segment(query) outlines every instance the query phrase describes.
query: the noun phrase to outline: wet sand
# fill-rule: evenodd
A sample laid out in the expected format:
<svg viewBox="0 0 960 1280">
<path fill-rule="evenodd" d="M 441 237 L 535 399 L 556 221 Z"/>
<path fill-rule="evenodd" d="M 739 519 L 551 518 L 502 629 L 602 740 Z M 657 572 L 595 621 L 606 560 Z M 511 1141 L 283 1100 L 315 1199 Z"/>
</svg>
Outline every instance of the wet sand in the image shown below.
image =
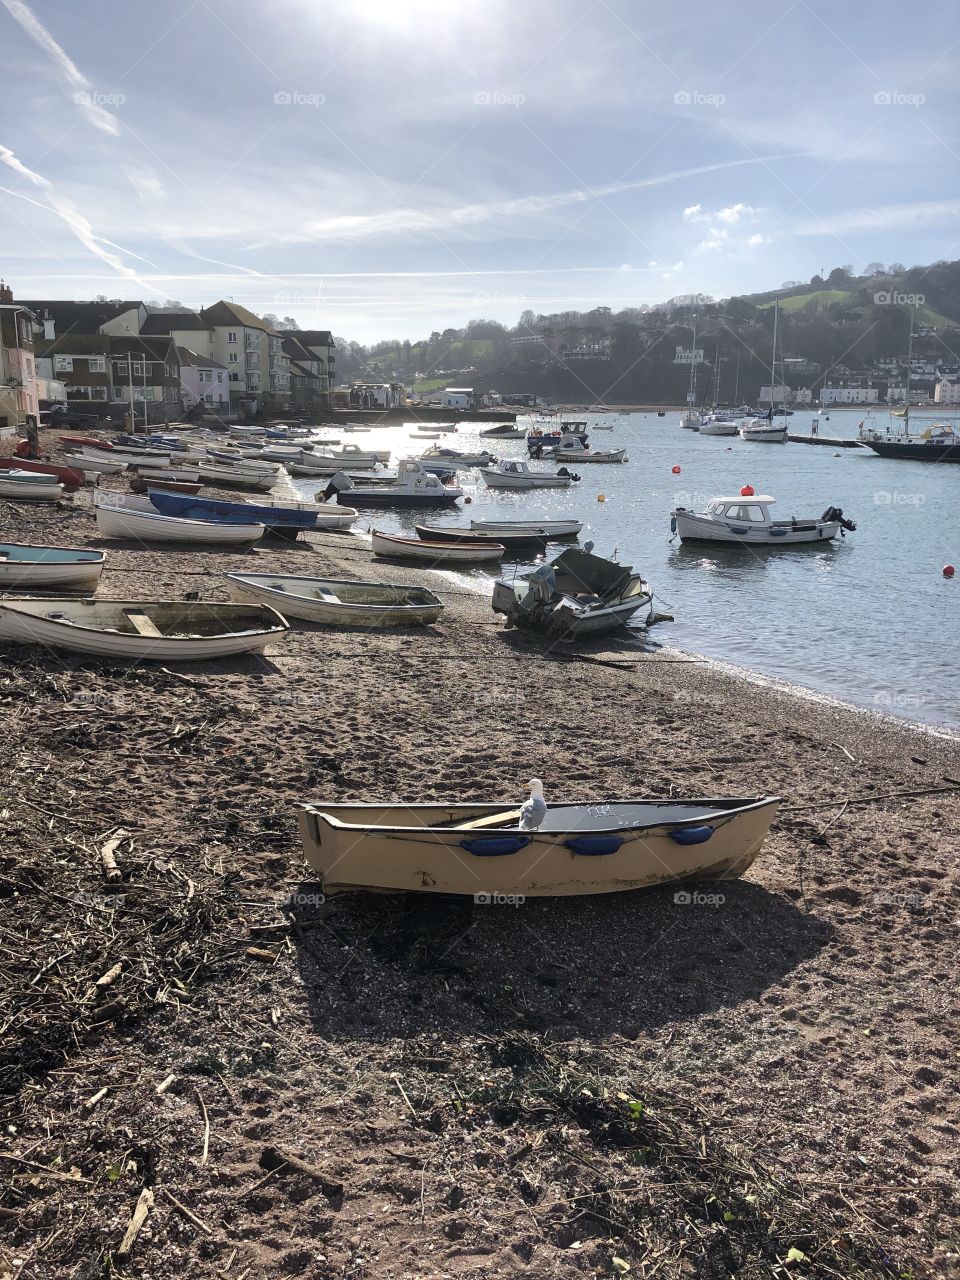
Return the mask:
<svg viewBox="0 0 960 1280">
<path fill-rule="evenodd" d="M 588 652 L 636 666 L 565 662 L 534 637 L 506 631 L 486 601 L 436 575 L 374 563 L 358 538 L 313 536 L 244 553 L 110 547 L 100 596 L 227 599 L 222 572 L 244 568 L 430 583 L 448 603 L 439 626 L 384 632 L 294 627 L 265 657 L 163 668 L 111 666 L 16 645 L 0 650 L 0 991 L 0 1276 L 64 1277 L 126 1275 L 373 1277 L 642 1275 L 647 1276 L 958 1275 L 956 1070 L 959 800 L 957 791 L 884 799 L 887 793 L 949 787 L 960 775 L 958 742 L 744 681 L 664 649 L 611 642 Z M 548 798 L 779 794 L 785 807 L 747 878 L 720 886 L 722 903 L 675 903 L 673 889 L 495 907 L 431 896 L 346 895 L 322 902 L 298 847 L 294 806 L 306 800 L 522 798 L 530 775 L 543 777 Z M 99 546 L 87 490 L 59 509 L 1 505 L 4 539 Z M 149 1211 L 124 1264 L 116 1252 L 143 1190 Z M 100 851 L 112 841 L 122 880 L 108 884 Z"/>
</svg>

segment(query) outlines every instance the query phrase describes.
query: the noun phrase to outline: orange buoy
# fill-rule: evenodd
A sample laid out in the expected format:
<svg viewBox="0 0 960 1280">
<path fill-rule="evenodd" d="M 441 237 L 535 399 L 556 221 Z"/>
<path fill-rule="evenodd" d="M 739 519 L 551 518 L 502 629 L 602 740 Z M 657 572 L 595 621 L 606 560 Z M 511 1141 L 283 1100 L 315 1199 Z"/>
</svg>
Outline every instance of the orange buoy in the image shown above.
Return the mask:
<svg viewBox="0 0 960 1280">
<path fill-rule="evenodd" d="M 681 474 L 681 467 L 678 465 L 674 465 L 672 468 L 672 474 L 677 475 Z"/>
<path fill-rule="evenodd" d="M 606 499 L 604 494 L 598 494 L 597 499 L 598 503 L 605 503 Z"/>
<path fill-rule="evenodd" d="M 740 492 L 740 496 L 755 496 L 755 489 L 749 484 L 741 487 Z"/>
<path fill-rule="evenodd" d="M 955 568 L 952 564 L 948 564 L 943 567 L 942 573 L 945 578 L 953 578 L 955 574 Z"/>
</svg>

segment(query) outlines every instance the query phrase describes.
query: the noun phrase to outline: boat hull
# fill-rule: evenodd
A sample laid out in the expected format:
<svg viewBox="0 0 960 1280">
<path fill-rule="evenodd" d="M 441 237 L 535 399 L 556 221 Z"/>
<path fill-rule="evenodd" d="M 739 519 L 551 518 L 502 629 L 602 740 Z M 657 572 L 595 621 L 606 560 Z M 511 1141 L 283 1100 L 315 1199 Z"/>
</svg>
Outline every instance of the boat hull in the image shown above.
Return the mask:
<svg viewBox="0 0 960 1280">
<path fill-rule="evenodd" d="M 63 493 L 63 486 L 51 476 L 52 483 L 47 481 L 30 482 L 5 478 L 9 473 L 0 472 L 0 498 L 17 501 L 46 502 L 54 503 L 60 499 Z"/>
<path fill-rule="evenodd" d="M 321 879 L 326 894 L 362 889 L 461 894 L 486 902 L 494 895 L 522 897 L 589 895 L 625 891 L 693 879 L 725 880 L 740 877 L 756 859 L 778 809 L 778 797 L 742 800 L 634 801 L 604 805 L 550 805 L 543 829 L 520 833 L 515 810 L 510 804 L 394 806 L 362 805 L 304 805 L 298 814 L 305 859 Z M 492 818 L 499 813 L 509 820 L 505 825 L 464 826 Z"/>
<path fill-rule="evenodd" d="M 372 530 L 372 548 L 374 555 L 383 558 L 414 560 L 430 564 L 443 563 L 480 563 L 495 562 L 503 558 L 505 550 L 504 545 L 493 542 L 489 544 L 445 542 L 432 542 L 389 535 Z"/>
<path fill-rule="evenodd" d="M 95 510 L 98 531 L 102 537 L 148 542 L 173 542 L 187 544 L 212 544 L 236 546 L 249 546 L 263 536 L 266 528 L 261 524 L 229 525 L 203 521 L 187 520 L 113 506 L 98 505 Z"/>
<path fill-rule="evenodd" d="M 78 548 L 45 547 L 33 544 L 0 544 L 0 590 L 7 591 L 30 590 L 38 588 L 57 587 L 63 589 L 84 589 L 97 586 L 105 558 L 105 552 Z"/>
<path fill-rule="evenodd" d="M 715 542 L 730 545 L 745 545 L 775 549 L 787 545 L 829 542 L 836 538 L 841 526 L 837 521 L 825 522 L 818 521 L 802 522 L 798 528 L 780 525 L 751 529 L 742 524 L 708 519 L 677 511 L 672 518 L 676 523 L 676 531 L 683 542 Z"/>
<path fill-rule="evenodd" d="M 515 533 L 511 532 L 486 532 L 463 528 L 423 525 L 414 526 L 418 537 L 427 542 L 460 542 L 469 541 L 478 546 L 493 546 L 498 545 L 510 548 L 522 547 L 541 550 L 545 548 L 552 534 L 543 534 L 529 530 Z"/>
<path fill-rule="evenodd" d="M 625 450 L 601 451 L 586 451 L 568 450 L 559 448 L 554 451 L 554 457 L 557 462 L 568 463 L 581 463 L 614 464 L 624 463 L 628 461 Z"/>
<path fill-rule="evenodd" d="M 40 474 L 51 475 L 61 482 L 66 492 L 74 491 L 82 487 L 84 478 L 81 469 L 70 467 L 62 467 L 50 464 L 44 464 L 12 457 L 1 457 L 0 462 L 0 477 L 4 471 L 19 470 Z"/>
<path fill-rule="evenodd" d="M 526 490 L 539 489 L 564 489 L 570 487 L 572 483 L 571 478 L 541 473 L 510 474 L 487 468 L 481 468 L 480 473 L 487 487 L 494 489 Z"/>
<path fill-rule="evenodd" d="M 428 624 L 437 621 L 444 607 L 439 598 L 422 588 L 369 583 L 263 575 L 242 575 L 226 574 L 227 588 L 233 600 L 269 605 L 282 611 L 284 615 L 323 625 L 377 628 Z M 338 598 L 337 592 L 345 593 L 354 588 L 359 595 L 369 594 L 371 589 L 383 597 L 379 602 L 365 603 Z M 301 591 L 314 591 L 324 582 L 331 588 L 328 599 L 296 594 L 296 583 L 302 584 Z M 284 582 L 287 587 L 270 586 Z"/>
<path fill-rule="evenodd" d="M 742 439 L 749 442 L 770 443 L 787 443 L 787 426 L 782 427 L 764 428 L 740 428 L 739 433 Z"/>
<path fill-rule="evenodd" d="M 22 601 L 7 599 L 0 601 L 0 640 L 37 644 L 104 658 L 143 661 L 192 661 L 227 657 L 263 650 L 270 641 L 280 637 L 288 628 L 284 619 L 271 608 L 255 610 L 233 606 L 168 602 L 158 605 L 134 601 L 87 600 L 75 603 L 55 599 Z M 124 626 L 126 610 L 157 617 L 158 608 L 173 612 L 185 634 L 156 636 L 141 634 L 126 621 L 127 631 L 118 628 Z M 98 627 L 84 622 L 84 611 L 101 621 Z M 236 631 L 223 630 L 232 615 Z M 104 629 L 104 621 L 117 623 L 117 629 Z"/>
<path fill-rule="evenodd" d="M 559 519 L 542 521 L 470 521 L 470 532 L 496 537 L 501 533 L 522 537 L 528 533 L 538 541 L 544 538 L 578 537 L 583 527 L 582 521 L 571 519 Z"/>
<path fill-rule="evenodd" d="M 933 444 L 920 441 L 916 443 L 885 441 L 876 441 L 864 440 L 860 442 L 881 457 L 930 462 L 945 462 L 960 463 L 960 441 L 954 444 Z"/>
</svg>

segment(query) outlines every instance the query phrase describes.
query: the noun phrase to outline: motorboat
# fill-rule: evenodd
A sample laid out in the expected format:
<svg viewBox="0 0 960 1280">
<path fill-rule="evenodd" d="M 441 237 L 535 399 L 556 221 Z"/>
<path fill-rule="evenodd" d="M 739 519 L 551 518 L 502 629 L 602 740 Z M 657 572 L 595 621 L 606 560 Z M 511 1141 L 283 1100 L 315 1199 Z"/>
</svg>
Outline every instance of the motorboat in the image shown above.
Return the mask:
<svg viewBox="0 0 960 1280">
<path fill-rule="evenodd" d="M 786 423 L 778 424 L 771 419 L 762 419 L 754 418 L 742 424 L 738 429 L 740 437 L 746 441 L 757 442 L 783 443 L 787 442 L 788 428 Z"/>
<path fill-rule="evenodd" d="M 432 592 L 422 587 L 346 580 L 261 574 L 226 574 L 226 581 L 231 597 L 236 600 L 252 600 L 282 611 L 283 615 L 325 625 L 371 627 L 426 624 L 436 622 L 444 607 L 443 602 Z"/>
<path fill-rule="evenodd" d="M 553 455 L 556 461 L 561 462 L 596 463 L 624 463 L 628 461 L 625 448 L 609 450 L 596 450 L 590 449 L 576 440 L 557 447 Z"/>
<path fill-rule="evenodd" d="M 148 492 L 150 502 L 161 514 L 191 520 L 199 520 L 230 524 L 262 524 L 271 532 L 297 535 L 300 530 L 340 530 L 349 528 L 359 514 L 356 510 L 334 503 L 319 505 L 300 501 L 276 500 L 253 502 L 239 501 L 233 502 L 214 498 L 185 495 L 150 486 Z"/>
<path fill-rule="evenodd" d="M 496 467 L 482 467 L 479 472 L 488 488 L 495 489 L 528 490 L 540 488 L 561 489 L 569 488 L 578 478 L 564 468 L 555 473 L 532 471 L 525 460 L 505 459 Z"/>
<path fill-rule="evenodd" d="M 99 550 L 13 543 L 0 543 L 0 591 L 32 590 L 36 588 L 85 589 L 97 586 L 104 563 L 105 553 Z"/>
<path fill-rule="evenodd" d="M 696 514 L 680 506 L 671 513 L 671 532 L 679 535 L 682 541 L 719 542 L 728 544 L 773 547 L 829 541 L 857 528 L 853 522 L 844 518 L 842 509 L 830 506 L 820 518 L 773 520 L 769 510 L 776 500 L 768 495 L 750 495 L 731 497 L 714 497 L 702 512 Z"/>
<path fill-rule="evenodd" d="M 123 658 L 140 661 L 203 660 L 261 651 L 273 640 L 280 638 L 289 628 L 285 620 L 270 607 L 202 602 L 82 599 L 75 601 L 53 598 L 20 599 L 7 597 L 0 599 L 0 640 L 35 644 L 111 659 Z"/>
<path fill-rule="evenodd" d="M 527 433 L 526 439 L 529 455 L 536 458 L 543 455 L 549 450 L 570 445 L 576 439 L 581 445 L 586 446 L 588 431 L 586 422 L 567 422 L 560 425 L 560 429 L 553 429 L 536 426 Z"/>
<path fill-rule="evenodd" d="M 400 802 L 334 804 L 320 801 L 300 807 L 299 824 L 305 859 L 327 895 L 353 890 L 404 891 L 467 895 L 477 901 L 611 893 L 691 880 L 733 880 L 744 874 L 759 854 L 779 807 L 779 796 L 735 798 L 663 798 L 598 802 L 551 801 L 537 829 L 521 829 L 521 811 L 517 801 L 458 803 Z"/>
<path fill-rule="evenodd" d="M 373 528 L 371 532 L 373 555 L 383 558 L 413 560 L 431 565 L 454 563 L 469 563 L 474 564 L 495 562 L 503 558 L 506 548 L 502 543 L 471 541 L 430 541 L 387 534 Z"/>
<path fill-rule="evenodd" d="M 881 457 L 926 461 L 935 461 L 960 463 L 960 433 L 950 424 L 934 424 L 918 434 L 902 433 L 897 435 L 883 434 L 878 431 L 862 431 L 858 437 L 861 443 Z"/>
<path fill-rule="evenodd" d="M 435 444 L 424 452 L 418 460 L 423 465 L 431 465 L 438 464 L 447 469 L 465 469 L 488 466 L 495 462 L 495 458 L 485 450 L 480 452 L 468 453 Z"/>
<path fill-rule="evenodd" d="M 698 432 L 703 436 L 734 437 L 739 435 L 741 419 L 711 414 L 702 419 Z"/>
<path fill-rule="evenodd" d="M 652 595 L 647 583 L 629 567 L 593 554 L 588 543 L 586 549 L 569 547 L 553 560 L 511 580 L 499 579 L 494 584 L 492 602 L 493 611 L 506 615 L 508 626 L 525 627 L 569 642 L 611 631 L 623 625 L 643 607 L 651 611 Z"/>
<path fill-rule="evenodd" d="M 463 495 L 463 490 L 455 486 L 443 483 L 441 478 L 422 467 L 416 460 L 404 459 L 399 462 L 396 482 L 391 484 L 366 484 L 354 481 L 343 472 L 336 473 L 321 496 L 326 501 L 335 496 L 338 503 L 342 492 L 352 507 L 385 506 L 424 507 L 454 505 Z"/>
<path fill-rule="evenodd" d="M 503 423 L 485 429 L 480 432 L 481 437 L 500 439 L 522 439 L 526 436 L 527 432 L 526 428 L 509 423 Z"/>
</svg>

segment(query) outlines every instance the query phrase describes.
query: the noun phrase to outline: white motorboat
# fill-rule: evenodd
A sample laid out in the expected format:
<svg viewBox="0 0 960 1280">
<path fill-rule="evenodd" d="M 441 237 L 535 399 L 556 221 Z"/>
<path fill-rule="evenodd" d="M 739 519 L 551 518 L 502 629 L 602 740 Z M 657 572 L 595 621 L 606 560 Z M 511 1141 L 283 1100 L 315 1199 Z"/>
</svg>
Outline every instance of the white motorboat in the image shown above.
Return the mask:
<svg viewBox="0 0 960 1280">
<path fill-rule="evenodd" d="M 728 544 L 773 547 L 829 541 L 857 528 L 853 522 L 844 518 L 842 509 L 829 507 L 820 518 L 772 520 L 769 507 L 776 501 L 770 495 L 751 495 L 731 497 L 714 497 L 702 512 L 696 514 L 680 506 L 671 513 L 671 532 L 679 535 L 682 541 L 719 542 Z"/>
<path fill-rule="evenodd" d="M 68 589 L 94 587 L 99 580 L 106 553 L 98 550 L 24 544 L 2 543 L 0 547 L 0 591 L 31 590 L 38 587 Z"/>
<path fill-rule="evenodd" d="M 628 461 L 625 449 L 601 450 L 591 450 L 578 441 L 571 441 L 556 448 L 553 455 L 556 461 L 560 462 L 609 463 L 624 463 Z"/>
<path fill-rule="evenodd" d="M 452 505 L 463 496 L 463 489 L 443 483 L 439 477 L 421 466 L 416 460 L 404 459 L 399 462 L 396 483 L 384 483 L 355 481 L 343 471 L 333 475 L 326 489 L 316 499 L 326 501 L 336 494 L 338 503 L 342 492 L 350 505 L 356 507 L 385 506 L 427 507 Z"/>
<path fill-rule="evenodd" d="M 373 554 L 382 558 L 414 560 L 432 565 L 443 563 L 483 563 L 501 560 L 506 551 L 502 544 L 491 543 L 438 541 L 434 542 L 388 534 L 372 529 L 371 533 Z"/>
<path fill-rule="evenodd" d="M 768 419 L 751 419 L 739 426 L 739 436 L 746 441 L 757 442 L 783 443 L 787 442 L 788 427 L 785 422 L 779 425 Z"/>
<path fill-rule="evenodd" d="M 723 417 L 711 414 L 703 419 L 699 428 L 699 433 L 704 436 L 733 437 L 739 435 L 740 419 Z"/>
<path fill-rule="evenodd" d="M 508 459 L 503 461 L 496 467 L 484 467 L 479 470 L 486 485 L 492 489 L 532 490 L 538 488 L 564 489 L 570 487 L 576 478 L 564 468 L 558 473 L 532 471 L 525 460 Z"/>
<path fill-rule="evenodd" d="M 529 628 L 550 636 L 569 641 L 614 630 L 625 623 L 642 608 L 651 609 L 652 597 L 647 583 L 628 567 L 571 546 L 551 562 L 541 565 L 532 572 L 511 580 L 501 579 L 494 583 L 492 606 L 495 612 L 505 614 L 508 624 Z"/>
<path fill-rule="evenodd" d="M 193 544 L 199 543 L 238 546 L 247 546 L 259 540 L 265 533 L 265 527 L 262 523 L 230 524 L 163 516 L 148 499 L 100 490 L 94 493 L 96 519 L 98 531 L 102 537 L 148 542 L 163 541 Z"/>
<path fill-rule="evenodd" d="M 77 601 L 49 598 L 20 599 L 7 597 L 0 600 L 0 640 L 38 644 L 101 657 L 157 661 L 213 659 L 262 650 L 289 629 L 285 620 L 270 607 L 200 602 L 84 599 Z"/>
<path fill-rule="evenodd" d="M 432 623 L 438 619 L 444 607 L 443 602 L 432 592 L 423 587 L 308 577 L 260 574 L 226 574 L 227 587 L 233 599 L 263 603 L 282 611 L 283 615 L 325 625 L 369 627 L 380 627 Z"/>
<path fill-rule="evenodd" d="M 64 486 L 53 476 L 40 475 L 32 472 L 11 470 L 0 472 L 0 498 L 38 502 L 57 502 L 63 494 Z"/>
</svg>

